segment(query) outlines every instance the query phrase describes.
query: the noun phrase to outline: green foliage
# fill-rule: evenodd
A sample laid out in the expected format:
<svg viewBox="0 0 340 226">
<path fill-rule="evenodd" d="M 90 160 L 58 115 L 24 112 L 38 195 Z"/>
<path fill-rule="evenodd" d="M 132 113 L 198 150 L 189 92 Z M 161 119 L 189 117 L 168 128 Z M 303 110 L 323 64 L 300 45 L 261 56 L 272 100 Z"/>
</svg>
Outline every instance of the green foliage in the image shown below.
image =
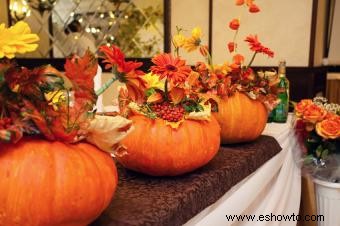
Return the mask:
<svg viewBox="0 0 340 226">
<path fill-rule="evenodd" d="M 202 105 L 201 105 L 199 100 L 195 101 L 196 100 L 190 99 L 189 98 L 185 100 L 182 104 L 182 105 L 186 112 L 190 113 L 191 112 L 199 112 L 204 111 L 204 109 Z"/>
</svg>

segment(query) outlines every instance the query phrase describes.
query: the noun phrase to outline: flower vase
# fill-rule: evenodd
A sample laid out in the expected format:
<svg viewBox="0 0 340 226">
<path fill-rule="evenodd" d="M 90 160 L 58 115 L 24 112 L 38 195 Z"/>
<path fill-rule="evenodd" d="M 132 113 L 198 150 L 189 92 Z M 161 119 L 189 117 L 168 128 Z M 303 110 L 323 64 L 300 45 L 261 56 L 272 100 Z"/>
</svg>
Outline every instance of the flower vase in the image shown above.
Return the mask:
<svg viewBox="0 0 340 226">
<path fill-rule="evenodd" d="M 87 143 L 68 144 L 60 142 L 53 142 L 35 138 L 24 138 L 15 144 L 5 143 L 0 145 L 0 225 L 53 226 L 83 226 L 88 225 L 98 217 L 109 204 L 116 188 L 118 179 L 115 165 L 113 160 L 109 154 L 101 151 L 94 146 Z"/>
<path fill-rule="evenodd" d="M 257 100 L 253 100 L 249 98 L 246 94 L 239 92 L 235 92 L 232 96 L 223 98 L 217 97 L 216 98 L 218 105 L 218 112 L 214 113 L 221 127 L 221 143 L 226 144 L 246 142 L 252 141 L 259 137 L 263 131 L 266 125 L 268 114 L 266 109 L 263 103 Z"/>
<path fill-rule="evenodd" d="M 123 139 L 121 143 L 126 149 L 126 154 L 116 156 L 117 160 L 126 168 L 146 174 L 154 176 L 173 176 L 183 174 L 194 170 L 208 163 L 218 152 L 220 144 L 220 128 L 215 118 L 211 117 L 209 121 L 203 120 L 190 120 L 186 119 L 176 128 L 169 126 L 165 120 L 158 118 L 152 119 L 142 115 L 134 115 L 128 118 L 133 121 L 134 129 L 127 137 Z"/>
<path fill-rule="evenodd" d="M 316 191 L 317 215 L 322 215 L 324 219 L 324 221 L 318 221 L 318 226 L 327 226 L 340 225 L 340 214 L 339 216 L 340 210 L 340 183 L 334 183 L 323 180 L 318 179 L 314 179 L 315 191 Z"/>
</svg>

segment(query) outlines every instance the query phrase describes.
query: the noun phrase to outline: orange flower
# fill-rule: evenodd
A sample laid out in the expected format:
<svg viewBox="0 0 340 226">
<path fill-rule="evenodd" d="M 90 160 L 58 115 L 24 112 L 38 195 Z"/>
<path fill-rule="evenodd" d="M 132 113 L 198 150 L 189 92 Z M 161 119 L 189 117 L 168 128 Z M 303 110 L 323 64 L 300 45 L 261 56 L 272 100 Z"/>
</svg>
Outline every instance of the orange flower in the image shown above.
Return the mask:
<svg viewBox="0 0 340 226">
<path fill-rule="evenodd" d="M 227 46 L 228 46 L 228 49 L 231 54 L 235 49 L 236 47 L 236 43 L 234 42 L 229 42 Z"/>
<path fill-rule="evenodd" d="M 322 121 L 316 124 L 316 130 L 318 134 L 319 135 L 324 138 L 327 139 L 336 139 L 340 137 L 340 116 L 336 116 Z"/>
<path fill-rule="evenodd" d="M 240 23 L 238 19 L 233 19 L 229 24 L 230 29 L 234 30 L 238 30 L 240 25 Z"/>
<path fill-rule="evenodd" d="M 200 52 L 202 56 L 206 57 L 208 55 L 209 51 L 208 46 L 206 45 L 201 45 L 199 49 Z"/>
<path fill-rule="evenodd" d="M 306 107 L 314 103 L 312 101 L 311 99 L 304 99 L 302 100 L 295 106 L 295 110 L 296 114 L 298 117 L 302 116 L 304 111 L 305 111 Z"/>
<path fill-rule="evenodd" d="M 112 45 L 111 47 L 105 46 L 101 46 L 100 49 L 101 52 L 105 54 L 103 63 L 106 63 L 105 68 L 108 69 L 114 67 L 116 71 L 115 76 L 120 82 L 125 83 L 127 89 L 129 94 L 133 101 L 141 102 L 144 97 L 144 91 L 146 88 L 146 82 L 142 78 L 144 72 L 136 69 L 142 66 L 142 62 L 125 61 L 125 57 L 122 51 L 116 46 Z"/>
<path fill-rule="evenodd" d="M 174 57 L 170 54 L 166 53 L 162 54 L 160 54 L 155 56 L 152 60 L 152 61 L 155 65 L 156 66 L 151 66 L 151 71 L 152 73 L 160 76 L 160 79 L 166 78 L 168 79 L 175 84 L 182 83 L 184 83 L 186 79 L 189 75 L 191 71 L 191 67 L 187 66 L 185 60 L 182 60 L 178 57 Z"/>
<path fill-rule="evenodd" d="M 245 3 L 244 0 L 236 0 L 235 3 L 236 5 L 240 6 L 244 4 Z"/>
<path fill-rule="evenodd" d="M 260 11 L 259 7 L 255 4 L 253 3 L 251 4 L 250 4 L 249 8 L 249 12 L 252 13 L 256 13 Z"/>
<path fill-rule="evenodd" d="M 117 46 L 113 45 L 110 47 L 109 47 L 105 45 L 99 48 L 99 52 L 100 51 L 105 54 L 104 61 L 102 62 L 106 63 L 105 68 L 105 69 L 109 69 L 114 65 L 116 65 L 119 71 L 121 71 L 123 70 L 119 67 L 122 67 L 125 61 L 125 57 L 124 54 Z"/>
<path fill-rule="evenodd" d="M 144 98 L 144 92 L 146 88 L 146 83 L 142 78 L 141 74 L 136 73 L 136 71 L 132 71 L 129 73 L 124 75 L 124 82 L 128 91 L 129 95 L 133 101 L 140 102 L 142 102 Z"/>
<path fill-rule="evenodd" d="M 240 54 L 237 54 L 233 56 L 233 63 L 237 65 L 242 65 L 242 64 L 244 61 L 244 56 Z"/>
<path fill-rule="evenodd" d="M 322 108 L 314 104 L 309 104 L 305 109 L 303 113 L 303 119 L 307 121 L 308 122 L 315 124 L 315 123 L 319 122 L 324 119 L 324 118 L 327 114 L 327 111 L 326 111 Z"/>
<path fill-rule="evenodd" d="M 246 37 L 245 41 L 248 42 L 251 50 L 257 53 L 262 53 L 269 56 L 269 57 L 273 57 L 274 56 L 274 52 L 268 48 L 264 46 L 263 46 L 261 42 L 259 42 L 257 35 L 250 35 Z"/>
</svg>

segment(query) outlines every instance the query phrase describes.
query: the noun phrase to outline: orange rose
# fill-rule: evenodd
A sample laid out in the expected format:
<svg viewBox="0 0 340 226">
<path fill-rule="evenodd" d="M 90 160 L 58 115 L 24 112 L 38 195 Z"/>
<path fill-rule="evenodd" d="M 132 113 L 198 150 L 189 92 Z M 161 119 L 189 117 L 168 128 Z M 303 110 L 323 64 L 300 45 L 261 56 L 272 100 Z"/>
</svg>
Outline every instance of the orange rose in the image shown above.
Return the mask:
<svg viewBox="0 0 340 226">
<path fill-rule="evenodd" d="M 316 124 L 316 130 L 317 134 L 326 139 L 335 139 L 340 137 L 340 116 L 336 116 L 322 121 Z"/>
<path fill-rule="evenodd" d="M 324 119 L 327 114 L 327 111 L 320 107 L 314 104 L 309 104 L 311 105 L 306 106 L 305 110 L 303 112 L 302 118 L 308 122 L 315 124 L 316 123 Z"/>
<path fill-rule="evenodd" d="M 336 118 L 337 118 L 339 121 L 340 117 L 336 115 L 336 114 L 331 112 L 327 112 L 327 116 L 326 114 L 325 119 Z"/>
<path fill-rule="evenodd" d="M 310 104 L 314 104 L 313 103 L 311 99 L 304 99 L 302 100 L 295 106 L 295 110 L 296 114 L 298 117 L 302 116 L 303 113 L 307 106 L 312 105 Z"/>
</svg>

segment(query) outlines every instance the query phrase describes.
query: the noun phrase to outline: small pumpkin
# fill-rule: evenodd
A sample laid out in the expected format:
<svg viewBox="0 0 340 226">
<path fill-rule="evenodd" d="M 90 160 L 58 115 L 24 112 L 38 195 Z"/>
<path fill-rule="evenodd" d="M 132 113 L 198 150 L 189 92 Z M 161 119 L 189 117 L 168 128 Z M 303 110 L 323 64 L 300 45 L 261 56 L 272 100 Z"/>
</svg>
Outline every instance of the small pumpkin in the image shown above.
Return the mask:
<svg viewBox="0 0 340 226">
<path fill-rule="evenodd" d="M 218 103 L 218 112 L 214 114 L 219 123 L 221 127 L 221 143 L 226 144 L 245 142 L 252 141 L 259 137 L 263 131 L 266 125 L 268 114 L 266 109 L 262 102 L 255 100 L 250 99 L 245 93 L 235 92 L 235 94 L 229 97 L 225 98 L 219 98 Z"/>
<path fill-rule="evenodd" d="M 36 226 L 83 226 L 87 225 L 97 218 L 101 213 L 109 204 L 117 185 L 117 171 L 114 162 L 110 155 L 101 151 L 94 146 L 86 143 L 68 144 L 43 140 L 24 138 L 16 144 L 5 144 L 1 143 L 0 148 L 0 226 L 15 226 L 13 225 Z"/>
<path fill-rule="evenodd" d="M 117 160 L 125 167 L 132 170 L 155 176 L 173 176 L 183 174 L 194 170 L 208 163 L 216 154 L 219 149 L 220 143 L 220 128 L 215 118 L 211 117 L 210 121 L 200 120 L 184 120 L 178 128 L 172 128 L 162 119 L 151 119 L 142 115 L 132 115 L 129 119 L 133 121 L 135 129 L 125 138 L 121 142 L 126 149 L 126 154 L 117 156 Z"/>
</svg>

